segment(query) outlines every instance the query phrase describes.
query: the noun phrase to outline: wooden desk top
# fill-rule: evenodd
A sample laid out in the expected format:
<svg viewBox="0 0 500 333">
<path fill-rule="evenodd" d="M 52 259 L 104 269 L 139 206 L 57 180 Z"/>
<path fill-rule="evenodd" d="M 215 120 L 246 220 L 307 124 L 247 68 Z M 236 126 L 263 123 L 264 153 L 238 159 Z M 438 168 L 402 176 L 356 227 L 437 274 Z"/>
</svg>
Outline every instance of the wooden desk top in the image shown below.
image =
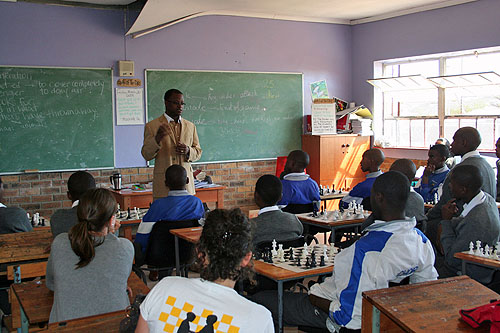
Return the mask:
<svg viewBox="0 0 500 333">
<path fill-rule="evenodd" d="M 471 262 L 476 263 L 494 268 L 500 268 L 500 260 L 498 260 L 472 255 L 465 252 L 459 252 L 454 254 L 454 257 L 462 260 L 466 260 L 467 262 Z"/>
<path fill-rule="evenodd" d="M 50 248 L 53 238 L 50 228 L 35 228 L 33 231 L 8 234 L 4 234 L 0 235 L 0 263 L 13 263 L 23 261 L 42 259 L 48 259 Z"/>
<path fill-rule="evenodd" d="M 500 299 L 499 295 L 486 287 L 466 276 L 459 276 L 450 278 L 409 285 L 388 288 L 363 292 L 363 298 L 376 307 L 394 322 L 408 332 L 440 332 L 477 331 L 461 320 L 459 310 L 472 308 L 488 303 L 493 299 Z"/>
<path fill-rule="evenodd" d="M 304 213 L 302 214 L 296 214 L 296 216 L 300 221 L 321 226 L 325 226 L 330 227 L 335 226 L 352 225 L 361 224 L 365 219 L 366 218 L 358 219 L 339 220 L 335 221 L 329 220 L 324 220 L 322 216 L 316 217 L 312 217 L 312 213 Z"/>
<path fill-rule="evenodd" d="M 350 193 L 348 192 L 343 192 L 339 193 L 338 192 L 334 193 L 330 193 L 326 194 L 320 196 L 320 200 L 326 200 L 341 199 Z"/>
<path fill-rule="evenodd" d="M 45 279 L 37 281 L 32 281 L 11 285 L 12 289 L 24 310 L 28 319 L 30 324 L 37 323 L 48 322 L 53 302 L 53 292 L 48 289 L 45 284 Z M 133 302 L 137 293 L 147 294 L 150 289 L 141 281 L 133 271 L 129 277 L 127 282 L 133 293 L 130 298 L 130 302 Z"/>
<path fill-rule="evenodd" d="M 197 243 L 201 235 L 201 233 L 203 229 L 202 227 L 196 227 L 192 228 L 187 228 L 173 229 L 169 231 L 174 235 L 191 243 Z"/>
<path fill-rule="evenodd" d="M 75 332 L 79 333 L 96 332 L 119 332 L 120 322 L 126 317 L 126 313 L 125 309 L 120 311 L 112 312 L 98 315 L 75 319 L 62 322 L 54 323 L 48 325 L 48 330 L 52 332 Z"/>
</svg>

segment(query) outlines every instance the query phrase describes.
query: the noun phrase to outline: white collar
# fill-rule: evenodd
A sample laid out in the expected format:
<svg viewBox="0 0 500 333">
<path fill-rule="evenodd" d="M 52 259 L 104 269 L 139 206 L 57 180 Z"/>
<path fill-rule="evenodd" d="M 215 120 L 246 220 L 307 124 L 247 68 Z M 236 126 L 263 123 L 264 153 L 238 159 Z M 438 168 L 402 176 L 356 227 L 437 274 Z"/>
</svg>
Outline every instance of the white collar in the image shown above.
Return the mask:
<svg viewBox="0 0 500 333">
<path fill-rule="evenodd" d="M 469 203 L 465 203 L 463 206 L 463 210 L 461 214 L 459 215 L 462 217 L 466 217 L 469 212 L 478 205 L 484 202 L 486 198 L 486 196 L 484 192 L 483 191 L 479 191 L 479 192 Z"/>
<path fill-rule="evenodd" d="M 306 174 L 304 173 L 306 172 L 303 172 L 299 173 L 290 173 L 284 176 L 283 179 L 287 180 L 296 181 L 301 181 L 306 180 L 311 177 L 310 176 Z"/>
<path fill-rule="evenodd" d="M 471 151 L 463 155 L 461 160 L 463 161 L 468 158 L 471 157 L 476 156 L 480 156 L 480 153 L 476 150 L 472 150 L 474 151 Z"/>
<path fill-rule="evenodd" d="M 77 200 L 73 202 L 71 208 L 73 208 L 77 206 L 78 206 L 79 202 L 79 200 Z"/>
<path fill-rule="evenodd" d="M 169 123 L 172 122 L 174 122 L 174 119 L 165 113 L 164 114 L 165 117 Z M 179 118 L 177 122 L 177 123 L 181 123 L 182 118 L 181 117 L 180 115 Z"/>
<path fill-rule="evenodd" d="M 447 165 L 442 166 L 444 167 L 438 169 L 434 171 L 434 174 L 439 174 L 444 172 L 449 171 L 449 169 Z"/>
<path fill-rule="evenodd" d="M 267 212 L 276 211 L 280 210 L 280 208 L 278 206 L 274 205 L 275 206 L 271 206 L 265 207 L 259 210 L 259 211 L 258 215 L 260 215 Z"/>
<path fill-rule="evenodd" d="M 374 178 L 380 176 L 382 173 L 382 171 L 380 170 L 373 172 L 367 174 L 366 177 L 367 178 Z"/>
<path fill-rule="evenodd" d="M 412 186 L 410 184 L 410 192 L 415 192 L 416 194 L 416 192 Z"/>
<path fill-rule="evenodd" d="M 0 203 L 0 208 L 6 208 L 6 206 L 4 204 Z"/>
<path fill-rule="evenodd" d="M 188 191 L 184 189 L 185 190 L 171 190 L 168 192 L 168 196 L 181 196 L 190 195 Z"/>
</svg>

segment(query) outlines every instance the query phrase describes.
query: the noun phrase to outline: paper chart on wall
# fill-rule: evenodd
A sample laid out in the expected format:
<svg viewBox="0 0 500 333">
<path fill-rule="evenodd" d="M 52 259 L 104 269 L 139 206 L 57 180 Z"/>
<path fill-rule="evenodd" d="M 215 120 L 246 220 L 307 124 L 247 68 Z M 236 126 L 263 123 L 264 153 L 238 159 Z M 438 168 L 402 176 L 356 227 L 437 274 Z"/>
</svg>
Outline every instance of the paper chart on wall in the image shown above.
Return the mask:
<svg viewBox="0 0 500 333">
<path fill-rule="evenodd" d="M 144 115 L 143 92 L 143 88 L 116 88 L 116 119 L 117 125 L 144 125 Z"/>
</svg>

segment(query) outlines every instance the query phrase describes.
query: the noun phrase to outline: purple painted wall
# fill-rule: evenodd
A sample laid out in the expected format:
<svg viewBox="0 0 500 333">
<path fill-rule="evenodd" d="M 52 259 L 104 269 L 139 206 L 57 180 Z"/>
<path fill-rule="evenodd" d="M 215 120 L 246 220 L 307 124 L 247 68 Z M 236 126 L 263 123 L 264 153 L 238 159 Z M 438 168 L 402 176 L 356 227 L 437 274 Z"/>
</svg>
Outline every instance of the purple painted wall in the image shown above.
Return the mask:
<svg viewBox="0 0 500 333">
<path fill-rule="evenodd" d="M 187 21 L 137 39 L 125 38 L 124 12 L 119 10 L 104 10 L 23 3 L 0 3 L 0 26 L 5 33 L 0 35 L 0 65 L 64 66 L 85 67 L 114 67 L 117 60 L 135 60 L 135 75 L 144 81 L 144 68 L 228 70 L 251 71 L 304 72 L 304 114 L 310 113 L 310 96 L 309 83 L 326 78 L 330 94 L 351 101 L 351 27 L 342 25 L 280 21 L 264 19 L 218 16 L 202 17 Z M 129 167 L 146 165 L 140 154 L 144 126 L 115 126 L 115 158 L 117 167 Z"/>
<path fill-rule="evenodd" d="M 352 31 L 352 83 L 352 95 L 357 104 L 364 104 L 373 110 L 373 87 L 365 81 L 373 77 L 373 62 L 379 60 L 428 54 L 496 46 L 500 46 L 500 0 L 481 0 L 476 2 L 398 17 L 381 21 L 353 26 Z"/>
</svg>

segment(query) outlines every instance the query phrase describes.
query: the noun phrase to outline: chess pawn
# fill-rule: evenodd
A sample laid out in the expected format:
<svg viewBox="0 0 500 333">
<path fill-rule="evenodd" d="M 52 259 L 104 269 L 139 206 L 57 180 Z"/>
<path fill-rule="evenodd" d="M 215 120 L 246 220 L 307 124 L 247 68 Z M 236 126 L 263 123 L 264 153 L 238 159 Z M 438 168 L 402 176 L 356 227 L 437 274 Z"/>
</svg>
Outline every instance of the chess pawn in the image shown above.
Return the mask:
<svg viewBox="0 0 500 333">
<path fill-rule="evenodd" d="M 323 253 L 322 257 L 324 260 L 328 260 L 327 251 L 327 245 L 323 245 Z"/>
<path fill-rule="evenodd" d="M 310 265 L 310 260 L 308 256 L 306 259 L 306 261 L 305 265 L 308 269 L 309 268 L 311 264 Z"/>
<path fill-rule="evenodd" d="M 468 254 L 474 255 L 474 243 L 471 241 L 469 244 L 469 250 Z"/>
<path fill-rule="evenodd" d="M 490 250 L 489 245 L 486 244 L 484 250 L 484 255 L 485 257 L 489 257 L 490 255 Z"/>
<path fill-rule="evenodd" d="M 294 255 L 294 249 L 292 248 L 290 248 L 289 257 L 289 261 L 293 262 L 294 258 L 295 260 Z"/>
<path fill-rule="evenodd" d="M 335 193 L 335 186 L 336 185 L 332 184 L 332 193 Z"/>
<path fill-rule="evenodd" d="M 320 258 L 320 262 L 319 266 L 321 267 L 325 266 L 325 257 L 323 254 Z"/>
<path fill-rule="evenodd" d="M 474 254 L 478 256 L 482 256 L 482 253 L 481 242 L 482 241 L 478 240 L 476 242 L 476 249 L 474 253 Z"/>
<path fill-rule="evenodd" d="M 306 258 L 308 255 L 307 251 L 304 249 L 303 249 L 301 254 L 301 258 L 303 259 L 307 259 Z"/>
</svg>

